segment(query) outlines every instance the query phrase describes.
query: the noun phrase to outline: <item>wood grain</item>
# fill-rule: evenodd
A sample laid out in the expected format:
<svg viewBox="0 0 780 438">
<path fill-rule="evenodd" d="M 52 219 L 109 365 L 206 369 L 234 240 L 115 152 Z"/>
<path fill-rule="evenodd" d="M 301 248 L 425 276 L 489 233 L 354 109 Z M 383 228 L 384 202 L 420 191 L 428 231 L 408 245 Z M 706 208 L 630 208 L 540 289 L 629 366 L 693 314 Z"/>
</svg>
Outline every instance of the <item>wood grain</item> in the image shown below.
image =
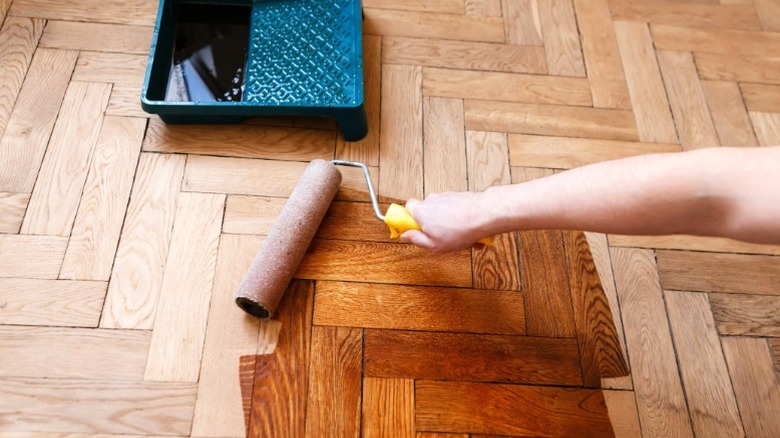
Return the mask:
<svg viewBox="0 0 780 438">
<path fill-rule="evenodd" d="M 51 19 L 127 24 L 148 25 L 153 22 L 156 10 L 155 5 L 141 0 L 120 1 L 116 0 L 101 1 L 91 0 L 75 3 L 61 3 L 55 0 L 20 0 L 13 3 L 8 15 L 41 17 Z"/>
<path fill-rule="evenodd" d="M 62 280 L 45 280 L 10 278 L 0 280 L 0 324 L 7 325 L 87 327 L 97 327 L 107 286 L 105 282 L 74 281 Z"/>
<path fill-rule="evenodd" d="M 56 236 L 44 236 L 0 234 L 0 278 L 56 279 L 58 275 L 67 244 L 67 238 Z"/>
<path fill-rule="evenodd" d="M 78 81 L 133 85 L 139 85 L 143 83 L 148 55 L 143 55 L 82 51 L 79 55 L 73 74 L 72 80 Z"/>
<path fill-rule="evenodd" d="M 780 337 L 780 297 L 772 296 L 712 293 L 709 298 L 718 332 L 724 335 L 765 336 Z"/>
<path fill-rule="evenodd" d="M 386 225 L 377 218 L 371 204 L 364 202 L 353 202 L 333 201 L 321 224 L 316 236 L 321 239 L 331 239 L 384 242 L 391 242 L 389 230 Z M 386 211 L 389 205 L 385 203 L 380 203 L 380 211 Z"/>
<path fill-rule="evenodd" d="M 406 379 L 384 379 L 367 377 L 363 380 L 362 435 L 365 438 L 384 437 L 415 438 L 415 381 Z"/>
<path fill-rule="evenodd" d="M 412 11 L 433 12 L 456 14 L 464 14 L 464 8 L 463 2 L 459 0 L 424 0 L 420 1 L 414 0 L 367 0 L 363 2 L 364 6 L 369 8 L 392 9 L 400 9 Z"/>
<path fill-rule="evenodd" d="M 762 28 L 767 31 L 778 32 L 780 31 L 780 18 L 777 17 L 780 15 L 780 5 L 770 0 L 755 0 L 754 3 L 756 9 L 756 13 L 761 22 Z"/>
<path fill-rule="evenodd" d="M 252 402 L 256 365 L 256 355 L 240 356 L 239 367 L 240 386 L 244 419 L 244 436 L 248 436 L 249 434 L 251 409 L 252 409 Z"/>
<path fill-rule="evenodd" d="M 227 201 L 222 231 L 229 234 L 244 234 L 267 235 L 287 201 L 287 198 L 279 198 L 260 196 L 232 195 L 227 197 Z"/>
<path fill-rule="evenodd" d="M 780 58 L 764 57 L 759 55 L 753 56 L 746 56 L 734 54 L 711 53 L 705 52 L 695 52 L 695 60 L 700 77 L 706 80 L 714 80 L 780 84 Z"/>
<path fill-rule="evenodd" d="M 774 245 L 753 244 L 725 238 L 705 237 L 683 235 L 661 236 L 639 236 L 609 235 L 610 246 L 651 248 L 715 252 L 728 252 L 750 254 L 757 254 L 780 255 L 780 246 Z"/>
<path fill-rule="evenodd" d="M 759 57 L 780 57 L 780 34 L 769 32 L 760 32 L 703 28 L 658 24 L 652 26 L 653 41 L 657 50 L 671 50 L 754 56 Z"/>
<path fill-rule="evenodd" d="M 709 112 L 712 118 L 721 145 L 728 146 L 754 146 L 758 145 L 743 99 L 740 89 L 736 83 L 723 81 L 701 81 L 709 106 Z"/>
<path fill-rule="evenodd" d="M 424 330 L 503 334 L 525 334 L 525 323 L 521 294 L 507 291 L 494 291 L 452 288 L 405 286 L 318 281 L 315 300 L 314 324 L 323 325 L 411 330 Z"/>
<path fill-rule="evenodd" d="M 450 39 L 458 40 L 490 42 L 504 42 L 503 21 L 496 17 L 467 16 L 462 14 L 446 14 L 442 13 L 379 9 L 363 7 L 364 18 L 363 29 L 366 34 L 373 35 L 408 37 Z M 451 29 L 459 29 L 458 33 L 453 33 Z"/>
<path fill-rule="evenodd" d="M 502 8 L 500 0 L 465 0 L 464 8 L 467 15 L 488 16 L 502 16 Z"/>
<path fill-rule="evenodd" d="M 108 106 L 106 110 L 106 115 L 125 117 L 151 118 L 151 114 L 147 113 L 141 108 L 139 96 L 141 95 L 141 90 L 142 86 L 139 84 L 113 84 Z"/>
<path fill-rule="evenodd" d="M 538 0 L 519 0 L 510 2 L 502 2 L 502 15 L 504 18 L 504 25 L 506 37 L 506 43 L 514 45 L 544 46 L 544 43 L 539 15 L 539 11 Z"/>
<path fill-rule="evenodd" d="M 13 108 L 22 86 L 23 81 L 31 62 L 35 50 L 42 33 L 45 24 L 44 20 L 11 17 L 3 23 L 3 18 L 0 14 L 0 52 L 0 75 L 3 79 L 0 89 L 0 138 L 2 138 L 12 113 Z M 0 11 L 4 10 L 0 6 Z"/>
<path fill-rule="evenodd" d="M 780 114 L 774 113 L 751 112 L 750 117 L 755 130 L 758 141 L 761 146 L 772 146 L 780 144 Z"/>
<path fill-rule="evenodd" d="M 40 41 L 40 47 L 86 51 L 138 54 L 144 55 L 148 54 L 151 43 L 153 30 L 152 26 L 145 26 L 106 24 L 76 21 L 50 20 Z"/>
<path fill-rule="evenodd" d="M 639 2 L 628 0 L 613 0 L 610 4 L 613 18 L 617 20 L 634 21 L 642 21 L 657 24 L 664 24 L 713 29 L 717 28 L 751 30 L 761 30 L 761 25 L 753 5 L 735 5 L 713 4 L 690 2 L 678 2 L 667 0 L 654 0 L 650 2 Z"/>
<path fill-rule="evenodd" d="M 16 193 L 0 192 L 0 233 L 18 234 L 20 230 L 24 215 L 26 209 L 30 198 L 30 194 L 24 193 Z"/>
<path fill-rule="evenodd" d="M 777 102 L 780 97 L 780 85 L 757 84 L 751 83 L 741 83 L 740 89 L 743 96 L 745 105 L 749 111 L 759 112 L 780 113 L 780 106 Z"/>
<path fill-rule="evenodd" d="M 548 70 L 551 75 L 585 77 L 586 73 L 574 9 L 572 0 L 536 0 L 539 7 L 539 18 L 543 29 L 544 45 L 547 57 Z"/>
<path fill-rule="evenodd" d="M 463 114 L 463 102 L 459 99 L 449 99 L 433 97 L 424 97 L 423 102 L 423 135 L 424 139 L 423 154 L 423 186 L 425 195 L 450 191 L 465 191 L 467 187 L 467 171 L 465 138 Z M 425 83 L 425 74 L 422 79 Z"/>
<path fill-rule="evenodd" d="M 641 438 L 642 434 L 639 422 L 634 392 L 624 391 L 604 390 L 603 394 L 609 414 L 610 421 L 614 431 L 615 437 L 636 438 Z"/>
<path fill-rule="evenodd" d="M 660 278 L 666 289 L 695 291 L 730 292 L 769 295 L 780 295 L 780 259 L 771 256 L 705 253 L 672 251 L 658 251 L 657 256 Z"/>
</svg>

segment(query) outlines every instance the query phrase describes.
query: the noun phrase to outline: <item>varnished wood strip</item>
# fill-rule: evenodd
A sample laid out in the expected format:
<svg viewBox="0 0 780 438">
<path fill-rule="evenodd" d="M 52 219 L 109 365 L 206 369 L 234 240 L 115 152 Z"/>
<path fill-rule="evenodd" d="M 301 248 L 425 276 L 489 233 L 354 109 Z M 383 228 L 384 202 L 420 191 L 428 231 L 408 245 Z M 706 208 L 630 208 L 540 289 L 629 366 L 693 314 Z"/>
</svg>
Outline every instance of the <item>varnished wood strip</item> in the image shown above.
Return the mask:
<svg viewBox="0 0 780 438">
<path fill-rule="evenodd" d="M 619 110 L 584 108 L 568 106 L 524 104 L 489 101 L 466 100 L 464 104 L 466 128 L 470 130 L 495 131 L 513 133 L 581 137 L 614 140 L 635 141 L 639 139 L 634 118 L 631 112 Z"/>
<path fill-rule="evenodd" d="M 335 140 L 335 131 L 242 125 L 169 125 L 154 117 L 149 123 L 149 128 L 144 139 L 143 151 L 154 152 L 200 154 L 253 158 L 279 159 L 299 161 L 310 161 L 317 158 L 332 159 L 334 154 Z"/>
<path fill-rule="evenodd" d="M 578 78 L 490 72 L 481 72 L 470 70 L 457 70 L 433 68 L 424 68 L 423 73 L 423 93 L 427 96 L 500 101 L 581 106 L 592 106 L 588 79 Z"/>
<path fill-rule="evenodd" d="M 361 413 L 363 330 L 358 328 L 332 327 L 316 326 L 312 327 L 308 403 L 306 411 L 306 437 L 360 437 L 361 423 Z"/>
<path fill-rule="evenodd" d="M 425 196 L 435 193 L 450 191 L 465 191 L 467 187 L 467 170 L 463 107 L 463 101 L 459 99 L 448 99 L 433 97 L 427 97 L 423 99 L 424 176 L 424 192 Z"/>
<path fill-rule="evenodd" d="M 760 146 L 774 146 L 780 144 L 780 113 L 749 112 L 749 115 L 757 136 Z"/>
<path fill-rule="evenodd" d="M 417 430 L 506 435 L 602 437 L 613 434 L 602 392 L 597 390 L 480 383 L 417 381 L 415 393 L 415 413 Z"/>
<path fill-rule="evenodd" d="M 0 140 L 0 162 L 5 163 L 0 168 L 0 191 L 27 193 L 31 193 L 40 167 L 77 58 L 77 52 L 47 49 L 38 49 L 34 54 L 3 136 Z"/>
<path fill-rule="evenodd" d="M 562 137 L 515 134 L 509 134 L 508 139 L 509 143 L 510 163 L 514 166 L 521 166 L 566 169 L 582 166 L 587 164 L 645 154 L 673 152 L 678 152 L 682 150 L 680 146 L 675 144 L 633 142 Z"/>
<path fill-rule="evenodd" d="M 539 16 L 543 31 L 544 45 L 547 57 L 548 70 L 551 75 L 585 77 L 585 68 L 579 34 L 572 0 L 537 0 L 539 7 Z"/>
<path fill-rule="evenodd" d="M 681 235 L 665 236 L 639 236 L 609 235 L 609 242 L 611 246 L 648 248 L 669 249 L 716 252 L 727 252 L 751 254 L 757 254 L 780 255 L 780 245 L 764 245 L 747 243 L 724 238 L 717 238 Z"/>
<path fill-rule="evenodd" d="M 706 295 L 702 293 L 667 291 L 665 296 L 669 314 L 669 320 L 674 336 L 674 342 L 687 399 L 691 413 L 693 428 L 697 436 L 740 436 L 744 434 L 731 382 L 710 306 Z"/>
<path fill-rule="evenodd" d="M 151 335 L 149 331 L 88 329 L 81 328 L 13 327 L 0 327 L 0 346 L 4 353 L 0 361 L 0 375 L 11 377 L 80 378 L 87 379 L 129 381 L 142 379 Z"/>
<path fill-rule="evenodd" d="M 745 105 L 749 111 L 760 112 L 780 113 L 780 85 L 755 84 L 751 83 L 742 83 L 740 86 Z"/>
<path fill-rule="evenodd" d="M 383 64 L 409 64 L 433 67 L 516 73 L 547 74 L 546 54 L 543 47 L 461 41 L 391 37 L 383 37 L 382 60 Z"/>
<path fill-rule="evenodd" d="M 710 113 L 721 145 L 728 146 L 754 146 L 758 145 L 739 86 L 735 82 L 717 81 L 701 81 L 708 103 Z"/>
<path fill-rule="evenodd" d="M 710 295 L 712 311 L 719 333 L 727 335 L 766 336 L 780 337 L 780 297 L 774 296 L 768 296 L 737 294 L 728 294 L 714 293 Z"/>
<path fill-rule="evenodd" d="M 6 234 L 0 234 L 0 278 L 16 278 L 53 279 L 57 278 L 67 243 L 67 237 L 53 236 L 41 236 Z"/>
<path fill-rule="evenodd" d="M 102 282 L 8 278 L 0 280 L 0 300 L 3 304 L 0 314 L 0 324 L 8 325 L 87 327 L 97 327 L 107 283 Z"/>
<path fill-rule="evenodd" d="M 205 339 L 198 383 L 198 398 L 195 405 L 192 436 L 242 436 L 245 432 L 245 424 L 242 420 L 242 400 L 239 382 L 243 381 L 239 373 L 241 371 L 240 360 L 242 354 L 254 354 L 257 349 L 259 326 L 259 320 L 247 314 L 234 303 L 234 295 L 258 249 L 256 240 L 239 236 L 223 235 L 220 241 L 216 272 L 206 327 Z"/>
<path fill-rule="evenodd" d="M 377 218 L 370 203 L 362 202 L 347 202 L 335 201 L 331 205 L 325 216 L 317 233 L 317 237 L 323 239 L 333 239 L 381 242 L 391 242 L 390 233 L 387 226 Z M 386 211 L 389 205 L 385 203 L 380 203 L 380 211 Z"/>
<path fill-rule="evenodd" d="M 509 2 L 502 2 L 502 14 L 504 21 L 504 27 L 506 35 L 506 43 L 514 45 L 544 46 L 544 43 L 539 12 L 538 0 L 518 0 Z"/>
<path fill-rule="evenodd" d="M 373 35 L 411 37 L 449 39 L 469 41 L 494 42 L 504 42 L 504 36 L 503 21 L 497 17 L 487 17 L 469 16 L 462 14 L 447 14 L 441 13 L 363 8 L 364 18 L 363 29 L 366 34 Z M 451 29 L 459 29 L 458 33 L 453 33 Z"/>
<path fill-rule="evenodd" d="M 0 54 L 0 75 L 3 79 L 0 85 L 0 138 L 2 138 L 6 128 L 24 79 L 29 67 L 35 50 L 42 33 L 45 20 L 10 17 L 5 23 L 0 16 Z"/>
<path fill-rule="evenodd" d="M 27 193 L 16 193 L 0 192 L 0 233 L 16 234 L 19 233 L 25 212 L 31 195 Z"/>
<path fill-rule="evenodd" d="M 502 15 L 502 8 L 500 0 L 465 0 L 464 8 L 467 15 L 490 16 L 498 17 Z"/>
<path fill-rule="evenodd" d="M 771 0 L 755 0 L 754 3 L 756 10 L 756 12 L 761 22 L 762 27 L 765 31 L 776 32 L 780 32 L 780 4 Z"/>
<path fill-rule="evenodd" d="M 423 330 L 502 334 L 525 334 L 525 326 L 522 295 L 509 291 L 493 291 L 457 288 L 426 287 L 318 281 L 315 299 L 314 323 L 318 325 L 362 327 L 407 330 Z"/>
<path fill-rule="evenodd" d="M 146 124 L 145 120 L 141 119 L 106 117 L 99 136 L 69 242 L 59 278 L 83 280 L 108 280 L 110 275 L 125 215 L 133 179 L 137 165 Z"/>
<path fill-rule="evenodd" d="M 156 14 L 156 5 L 142 0 L 117 1 L 111 0 L 107 2 L 91 0 L 75 3 L 61 3 L 55 0 L 22 0 L 13 2 L 9 15 L 32 17 L 39 17 L 56 20 L 64 20 L 143 25 L 152 25 Z"/>
<path fill-rule="evenodd" d="M 471 263 L 468 251 L 440 254 L 433 254 L 429 251 L 408 244 L 369 242 L 364 243 L 339 240 L 319 240 L 315 239 L 309 249 L 296 274 L 297 278 L 329 280 L 440 286 L 471 287 Z"/>
<path fill-rule="evenodd" d="M 262 197 L 241 195 L 231 195 L 227 197 L 227 201 L 222 232 L 232 234 L 246 234 L 267 235 L 280 213 L 286 203 L 287 198 Z"/>
<path fill-rule="evenodd" d="M 31 434 L 64 432 L 91 434 L 113 434 L 188 435 L 196 396 L 196 385 L 188 383 L 163 383 L 132 381 L 117 381 L 73 379 L 21 378 L 9 377 L 0 379 L 0 420 L 4 431 L 26 431 Z"/>
<path fill-rule="evenodd" d="M 680 141 L 685 150 L 719 145 L 719 140 L 710 114 L 705 95 L 698 76 L 692 55 L 688 52 L 658 51 L 657 56 L 671 106 Z"/>
<path fill-rule="evenodd" d="M 313 283 L 306 281 L 294 281 L 287 290 L 277 311 L 277 319 L 282 324 L 276 349 L 272 354 L 264 354 L 257 357 L 250 423 L 249 437 L 283 436 L 296 437 L 304 436 L 308 386 L 311 333 L 311 324 Z"/>
<path fill-rule="evenodd" d="M 775 338 L 767 339 L 768 344 L 774 364 L 775 371 L 780 373 L 780 339 Z"/>
<path fill-rule="evenodd" d="M 156 306 L 162 285 L 164 270 L 169 249 L 175 211 L 184 168 L 185 157 L 180 155 L 146 154 L 142 153 L 140 159 L 115 259 L 100 326 L 107 328 L 123 328 L 152 329 Z"/>
<path fill-rule="evenodd" d="M 100 131 L 110 92 L 110 85 L 93 83 L 71 82 L 67 91 L 32 194 L 21 229 L 23 234 L 34 234 L 68 236 L 71 232 L 89 171 L 93 153 Z"/>
<path fill-rule="evenodd" d="M 207 319 L 216 266 L 217 252 L 225 199 L 224 195 L 189 193 L 183 193 L 179 197 L 170 246 L 154 321 L 154 329 L 144 379 L 152 381 L 171 381 L 198 382 L 204 343 Z"/>
<path fill-rule="evenodd" d="M 72 80 L 91 82 L 117 83 L 137 86 L 143 83 L 148 55 L 142 55 L 115 53 L 93 52 L 84 51 L 79 53 L 78 61 L 74 70 Z"/>
<path fill-rule="evenodd" d="M 382 73 L 382 102 L 380 143 L 385 146 L 380 148 L 379 194 L 405 199 L 412 197 L 421 198 L 423 194 L 423 131 L 422 68 L 415 66 L 384 65 Z"/>
<path fill-rule="evenodd" d="M 729 369 L 746 436 L 770 436 L 780 429 L 780 418 L 776 414 L 780 409 L 780 387 L 765 339 L 752 338 L 724 337 L 721 341 Z"/>
<path fill-rule="evenodd" d="M 674 26 L 655 23 L 652 27 L 653 41 L 658 50 L 672 50 L 698 52 L 705 52 L 763 57 L 780 57 L 780 33 L 731 30 L 682 26 Z"/>
<path fill-rule="evenodd" d="M 133 117 L 150 118 L 151 114 L 147 113 L 141 108 L 140 99 L 142 84 L 113 84 L 108 106 L 106 110 L 106 115 L 125 117 Z"/>
<path fill-rule="evenodd" d="M 760 294 L 765 295 L 780 295 L 780 258 L 762 255 L 746 255 L 711 253 L 671 251 L 657 251 L 657 258 L 660 277 L 665 289 L 681 290 Z"/>
<path fill-rule="evenodd" d="M 593 106 L 600 108 L 631 109 L 631 104 L 620 55 L 609 9 L 608 0 L 574 0 L 574 4 L 579 31 L 581 38 L 582 50 L 593 100 Z"/>
<path fill-rule="evenodd" d="M 695 52 L 695 61 L 701 78 L 707 80 L 715 80 L 780 84 L 780 57 L 768 57 L 745 55 Z"/>
<path fill-rule="evenodd" d="M 421 1 L 415 0 L 365 0 L 362 5 L 368 8 L 391 9 L 409 11 L 436 12 L 441 13 L 460 14 L 464 14 L 464 5 L 462 0 L 425 0 Z"/>
<path fill-rule="evenodd" d="M 153 30 L 151 26 L 140 26 L 94 23 L 94 22 L 50 20 L 40 41 L 40 47 L 88 51 L 124 53 L 147 55 L 150 48 Z"/>
<path fill-rule="evenodd" d="M 644 142 L 673 144 L 678 142 L 677 134 L 655 54 L 652 37 L 646 23 L 625 22 L 619 21 L 614 23 L 615 30 L 625 73 L 640 140 Z"/>
<path fill-rule="evenodd" d="M 555 339 L 528 337 L 432 332 L 421 332 L 390 330 L 365 330 L 364 375 L 368 377 L 402 378 L 435 380 L 577 386 L 582 385 L 577 342 L 572 339 Z"/>
<path fill-rule="evenodd" d="M 249 436 L 250 420 L 256 365 L 256 355 L 240 356 L 239 366 L 240 386 L 244 419 L 244 436 Z"/>
<path fill-rule="evenodd" d="M 635 370 L 633 376 L 638 411 L 643 435 L 662 436 L 674 433 L 680 436 L 693 436 L 685 398 L 679 375 L 661 287 L 653 252 L 646 250 L 613 248 L 611 252 L 617 289 L 620 299 L 627 345 L 631 369 Z"/>
<path fill-rule="evenodd" d="M 363 382 L 362 426 L 361 430 L 363 438 L 387 437 L 391 436 L 401 438 L 415 438 L 415 381 L 406 379 L 383 379 L 366 377 Z"/>
<path fill-rule="evenodd" d="M 564 231 L 563 236 L 568 268 L 574 319 L 581 360 L 583 382 L 586 387 L 600 388 L 601 378 L 620 377 L 628 374 L 627 360 L 622 351 L 610 306 L 600 280 L 586 236 L 580 231 Z"/>
<path fill-rule="evenodd" d="M 617 20 L 649 22 L 656 24 L 687 26 L 712 29 L 719 28 L 748 30 L 757 31 L 761 29 L 761 23 L 755 9 L 752 5 L 733 5 L 711 4 L 691 2 L 679 2 L 671 0 L 654 0 L 650 2 L 638 2 L 630 0 L 612 0 L 610 4 L 613 19 Z"/>
<path fill-rule="evenodd" d="M 635 396 L 632 391 L 625 391 L 605 390 L 603 393 L 608 410 L 611 423 L 614 430 L 615 437 L 628 438 L 640 438 L 642 437 L 637 410 Z"/>
</svg>

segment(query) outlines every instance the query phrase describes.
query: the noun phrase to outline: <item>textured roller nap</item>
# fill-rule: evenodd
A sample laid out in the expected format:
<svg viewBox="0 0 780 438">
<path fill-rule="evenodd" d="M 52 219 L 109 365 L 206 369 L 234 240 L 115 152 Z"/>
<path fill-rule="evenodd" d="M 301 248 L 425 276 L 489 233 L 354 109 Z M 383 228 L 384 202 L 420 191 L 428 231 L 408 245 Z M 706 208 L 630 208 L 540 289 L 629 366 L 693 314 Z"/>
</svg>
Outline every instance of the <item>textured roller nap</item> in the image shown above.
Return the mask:
<svg viewBox="0 0 780 438">
<path fill-rule="evenodd" d="M 331 163 L 323 160 L 314 160 L 309 164 L 274 225 L 262 247 L 254 259 L 236 294 L 236 303 L 248 313 L 260 318 L 267 318 L 273 315 L 276 308 L 293 277 L 336 193 L 341 182 L 342 176 L 338 169 Z"/>
</svg>

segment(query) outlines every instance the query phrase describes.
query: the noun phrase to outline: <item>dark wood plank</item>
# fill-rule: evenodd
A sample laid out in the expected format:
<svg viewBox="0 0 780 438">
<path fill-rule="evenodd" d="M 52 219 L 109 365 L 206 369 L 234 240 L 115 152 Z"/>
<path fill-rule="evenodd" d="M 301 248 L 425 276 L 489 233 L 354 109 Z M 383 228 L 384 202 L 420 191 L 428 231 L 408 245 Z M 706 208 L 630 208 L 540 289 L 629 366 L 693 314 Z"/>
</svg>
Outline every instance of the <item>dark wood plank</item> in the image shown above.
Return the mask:
<svg viewBox="0 0 780 438">
<path fill-rule="evenodd" d="M 418 431 L 441 431 L 483 434 L 534 436 L 559 436 L 596 437 L 614 436 L 602 392 L 598 390 L 458 382 L 416 381 L 415 404 L 416 426 Z"/>
<path fill-rule="evenodd" d="M 519 254 L 517 239 L 517 233 L 506 233 L 494 237 L 494 244 L 472 252 L 473 276 L 474 287 L 479 289 L 496 290 L 512 290 L 517 291 L 521 290 Z"/>
<path fill-rule="evenodd" d="M 390 242 L 390 233 L 388 227 L 376 217 L 367 195 L 366 202 L 348 202 L 336 201 L 332 203 L 323 220 L 317 234 L 317 238 L 326 239 L 355 240 L 365 241 Z M 382 212 L 387 210 L 388 204 L 384 203 L 379 205 Z"/>
<path fill-rule="evenodd" d="M 582 384 L 577 344 L 574 339 L 559 339 L 513 336 L 383 330 L 365 330 L 364 375 L 371 377 L 406 378 L 437 380 L 542 384 L 578 386 Z"/>
<path fill-rule="evenodd" d="M 563 235 L 567 258 L 575 325 L 581 358 L 582 373 L 585 386 L 596 388 L 601 387 L 601 378 L 620 377 L 629 374 L 628 366 L 622 352 L 609 303 L 601 283 L 586 236 L 581 231 L 565 231 Z"/>
<path fill-rule="evenodd" d="M 780 297 L 770 296 L 735 294 L 726 294 L 712 293 L 710 297 L 710 304 L 720 334 L 727 335 L 768 336 L 780 337 Z"/>
<path fill-rule="evenodd" d="M 248 437 L 250 428 L 250 417 L 252 405 L 253 389 L 256 366 L 256 355 L 246 355 L 239 358 L 239 371 L 240 387 L 241 391 L 245 425 L 245 433 Z"/>
<path fill-rule="evenodd" d="M 770 295 L 780 295 L 780 257 L 757 255 L 727 254 L 675 251 L 657 251 L 657 259 L 661 282 L 665 289 L 693 291 L 725 292 Z"/>
<path fill-rule="evenodd" d="M 314 324 L 321 325 L 412 330 L 446 331 L 497 334 L 525 334 L 525 324 L 522 294 L 511 291 L 493 291 L 458 288 L 447 288 L 319 281 L 316 286 Z"/>
</svg>

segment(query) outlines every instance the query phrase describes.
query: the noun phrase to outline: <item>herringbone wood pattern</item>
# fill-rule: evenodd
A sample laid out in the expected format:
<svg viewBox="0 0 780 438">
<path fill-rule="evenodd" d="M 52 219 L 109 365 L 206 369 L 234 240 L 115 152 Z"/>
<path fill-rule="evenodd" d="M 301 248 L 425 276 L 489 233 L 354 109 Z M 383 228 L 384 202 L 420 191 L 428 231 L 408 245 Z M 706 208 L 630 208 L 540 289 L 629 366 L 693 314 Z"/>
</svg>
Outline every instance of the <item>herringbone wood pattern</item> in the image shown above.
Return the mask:
<svg viewBox="0 0 780 438">
<path fill-rule="evenodd" d="M 533 435 L 582 436 L 613 432 L 618 436 L 777 436 L 780 432 L 780 388 L 776 372 L 780 349 L 780 249 L 720 239 L 612 236 L 542 231 L 502 237 L 491 251 L 434 256 L 388 241 L 367 208 L 361 174 L 346 172 L 341 192 L 276 320 L 259 322 L 243 315 L 229 298 L 309 159 L 338 157 L 370 164 L 382 196 L 400 199 L 446 190 L 472 190 L 526 180 L 587 163 L 640 154 L 722 146 L 780 145 L 780 1 L 769 0 L 365 0 L 364 45 L 369 136 L 357 143 L 344 142 L 329 120 L 286 118 L 252 120 L 241 126 L 168 126 L 140 111 L 139 97 L 157 4 L 150 0 L 106 1 L 0 0 L 0 436 L 94 435 L 242 436 L 246 432 L 241 399 L 254 434 L 270 436 L 334 435 L 445 437 Z M 626 354 L 632 375 L 601 379 L 611 365 L 594 345 L 598 317 L 588 313 L 595 295 L 613 310 L 617 349 Z M 599 270 L 601 284 L 588 274 L 591 263 Z M 600 415 L 606 402 L 611 425 Z"/>
</svg>

